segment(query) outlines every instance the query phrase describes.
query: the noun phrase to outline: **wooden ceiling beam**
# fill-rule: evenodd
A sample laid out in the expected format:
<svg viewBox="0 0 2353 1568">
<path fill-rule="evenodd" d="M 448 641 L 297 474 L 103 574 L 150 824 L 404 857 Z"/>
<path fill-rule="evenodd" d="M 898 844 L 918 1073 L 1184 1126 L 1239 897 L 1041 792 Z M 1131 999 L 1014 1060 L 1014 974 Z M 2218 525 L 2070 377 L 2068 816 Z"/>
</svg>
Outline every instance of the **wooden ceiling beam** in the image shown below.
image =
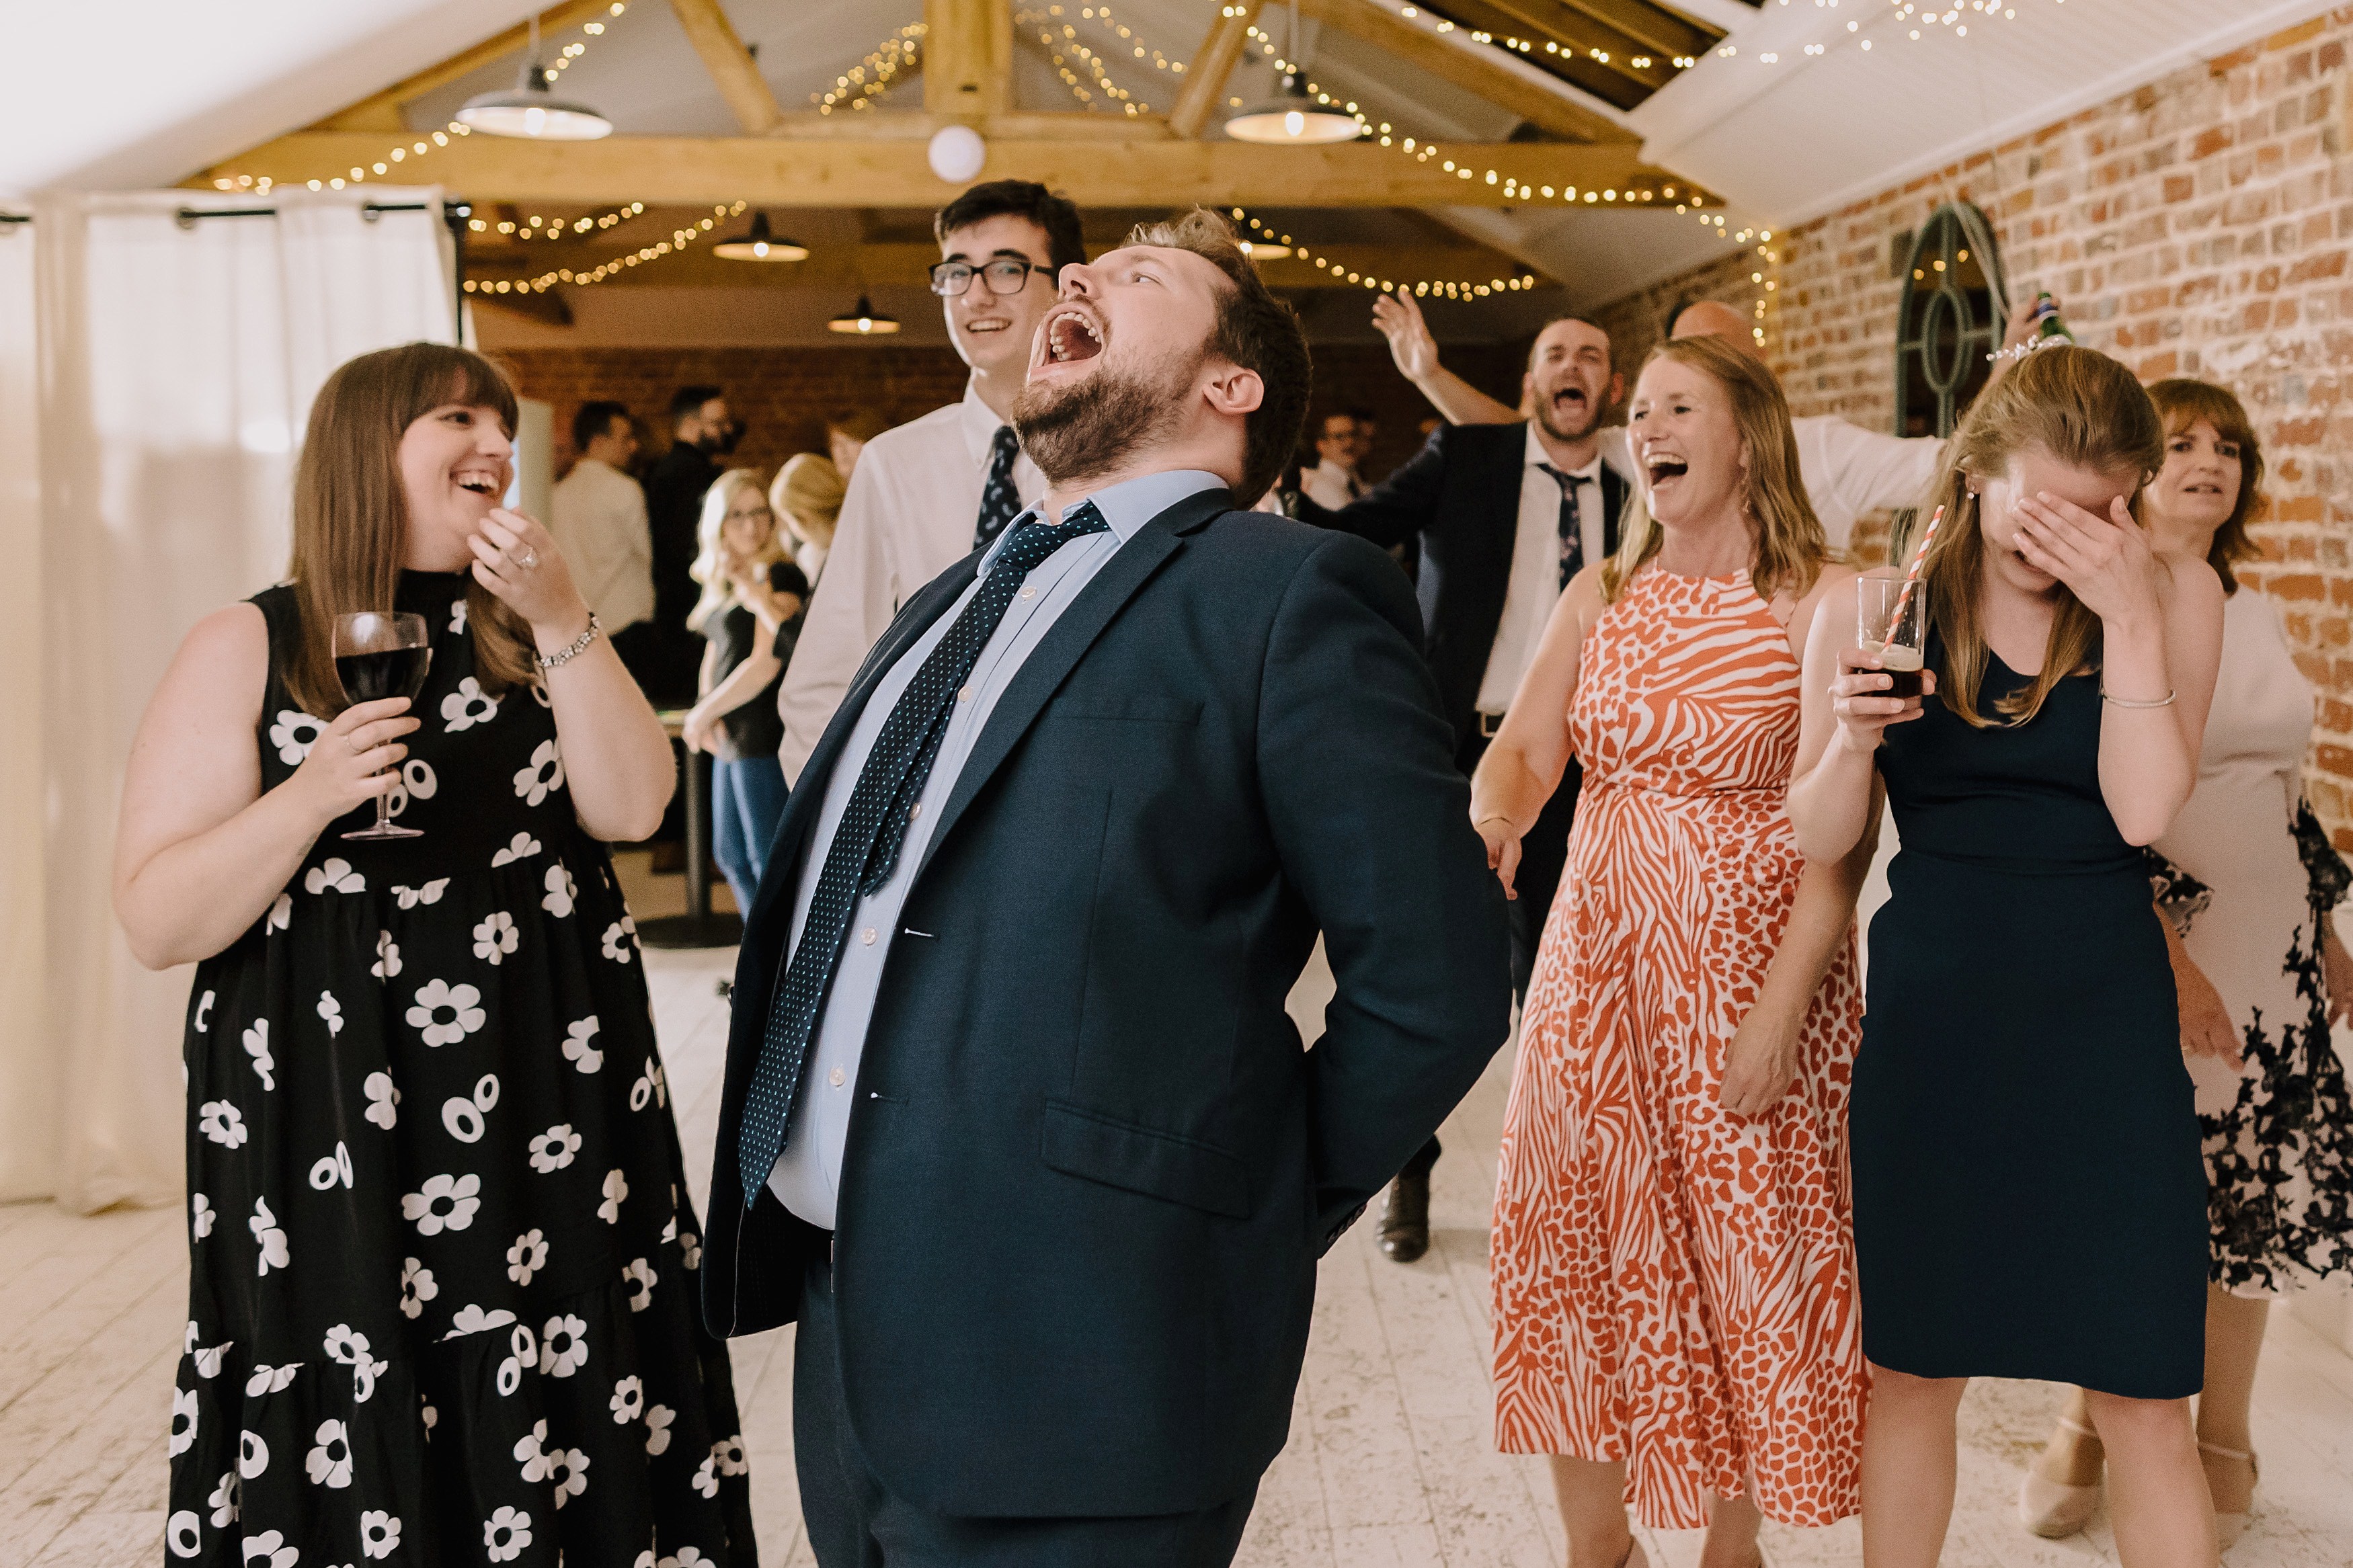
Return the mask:
<svg viewBox="0 0 2353 1568">
<path fill-rule="evenodd" d="M 1490 51 L 1455 35 L 1443 35 L 1364 0 L 1302 0 L 1302 12 L 1360 41 L 1374 46 L 1505 110 L 1543 131 L 1577 142 L 1639 145 L 1639 134 L 1577 103 L 1562 91 L 1530 79 L 1488 56 Z"/>
<path fill-rule="evenodd" d="M 768 135 L 816 141 L 927 141 L 945 124 L 970 124 L 990 141 L 1100 141 L 1107 135 L 1121 139 L 1164 139 L 1170 134 L 1167 120 L 1156 115 L 1120 116 L 1085 111 L 1009 112 L 984 117 L 944 116 L 912 110 L 852 111 L 838 109 L 829 113 L 808 110 L 786 111 Z"/>
<path fill-rule="evenodd" d="M 925 33 L 923 41 L 924 108 L 931 114 L 966 121 L 1012 110 L 1013 24 L 1011 0 L 924 0 Z"/>
<path fill-rule="evenodd" d="M 1722 31 L 1695 23 L 1658 5 L 1646 4 L 1643 0 L 1562 0 L 1567 6 L 1616 30 L 1657 55 L 1695 57 L 1704 54 L 1725 37 Z"/>
<path fill-rule="evenodd" d="M 1088 140 L 991 142 L 981 178 L 1018 177 L 1044 182 L 1084 205 L 1133 206 L 1142 195 L 1167 206 L 1249 205 L 1295 207 L 1544 206 L 1550 204 L 1505 191 L 1508 179 L 1530 188 L 1627 186 L 1638 170 L 1639 150 L 1633 143 L 1448 145 L 1445 158 L 1480 173 L 1468 178 L 1397 150 L 1361 142 L 1320 147 L 1277 147 L 1227 141 L 1180 141 L 1109 134 Z M 479 201 L 707 204 L 739 200 L 767 207 L 936 207 L 956 190 L 929 171 L 923 145 L 913 141 L 613 137 L 591 142 L 548 143 L 477 134 L 434 152 L 429 174 L 447 188 Z M 274 142 L 195 176 L 199 186 L 248 175 L 295 186 L 382 155 L 382 137 L 364 133 L 301 133 Z"/>
<path fill-rule="evenodd" d="M 717 0 L 670 0 L 671 8 L 722 98 L 745 134 L 758 136 L 774 132 L 784 114 L 765 79 Z"/>
<path fill-rule="evenodd" d="M 408 129 L 401 106 L 528 47 L 530 29 L 526 24 L 515 26 L 318 121 L 312 130 L 390 132 L 398 135 Z M 616 9 L 609 0 L 565 0 L 541 12 L 538 19 L 543 48 L 554 34 L 588 22 L 610 19 Z"/>
<path fill-rule="evenodd" d="M 1186 68 L 1185 82 L 1167 117 L 1171 132 L 1181 139 L 1198 138 L 1218 106 L 1227 84 L 1248 43 L 1248 35 L 1259 8 L 1260 0 L 1240 0 L 1223 5 L 1221 14 Z"/>
<path fill-rule="evenodd" d="M 1538 47 L 1529 51 L 1514 51 L 1521 58 L 1546 72 L 1566 72 L 1576 85 L 1626 108 L 1634 104 L 1681 75 L 1671 60 L 1637 39 L 1556 0 L 1439 0 L 1446 14 L 1461 25 L 1502 37 L 1522 37 Z M 1558 53 L 1547 53 L 1540 47 L 1549 40 L 1558 46 Z M 1646 67 L 1631 63 L 1638 58 L 1651 61 Z"/>
<path fill-rule="evenodd" d="M 928 285 L 928 268 L 940 258 L 937 245 L 910 242 L 868 242 L 860 245 L 815 246 L 807 260 L 789 264 L 733 262 L 712 255 L 702 244 L 656 265 L 626 269 L 598 287 L 822 287 L 831 289 L 923 288 Z M 1314 247 L 1316 255 L 1335 265 L 1326 271 L 1300 258 L 1262 260 L 1259 271 L 1271 287 L 1284 289 L 1364 289 L 1345 279 L 1349 270 L 1378 279 L 1485 283 L 1531 270 L 1509 257 L 1483 245 L 1352 244 Z M 616 239 L 493 248 L 470 247 L 468 276 L 480 282 L 514 281 L 564 267 L 584 271 L 612 258 Z M 491 302 L 561 298 L 561 289 L 539 295 L 490 294 Z"/>
</svg>

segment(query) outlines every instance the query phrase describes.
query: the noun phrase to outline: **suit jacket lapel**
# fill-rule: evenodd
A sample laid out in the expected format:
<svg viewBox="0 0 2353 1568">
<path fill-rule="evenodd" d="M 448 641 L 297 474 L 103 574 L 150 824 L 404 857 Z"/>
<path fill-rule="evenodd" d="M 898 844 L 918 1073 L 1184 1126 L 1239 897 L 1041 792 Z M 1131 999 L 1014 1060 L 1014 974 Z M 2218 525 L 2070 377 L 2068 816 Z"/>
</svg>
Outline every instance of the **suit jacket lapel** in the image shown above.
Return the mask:
<svg viewBox="0 0 2353 1568">
<path fill-rule="evenodd" d="M 1627 497 L 1628 484 L 1606 461 L 1601 465 L 1599 483 L 1604 510 L 1603 528 L 1604 555 L 1615 555 L 1620 538 L 1620 521 Z"/>
<path fill-rule="evenodd" d="M 804 844 L 820 815 L 828 780 L 868 701 L 882 678 L 943 613 L 951 609 L 976 575 L 981 552 L 977 551 L 919 591 L 894 618 L 865 660 L 790 792 L 769 856 L 769 868 L 745 921 L 747 952 L 754 926 L 764 921 L 780 898 L 790 910 L 790 891 L 797 887 Z"/>
<path fill-rule="evenodd" d="M 1187 498 L 1154 518 L 1105 563 L 1027 658 L 986 721 L 932 832 L 923 855 L 924 867 L 950 835 L 961 816 L 1025 733 L 1084 653 L 1130 599 L 1182 543 L 1180 537 L 1232 508 L 1232 499 L 1224 489 L 1212 489 Z"/>
</svg>

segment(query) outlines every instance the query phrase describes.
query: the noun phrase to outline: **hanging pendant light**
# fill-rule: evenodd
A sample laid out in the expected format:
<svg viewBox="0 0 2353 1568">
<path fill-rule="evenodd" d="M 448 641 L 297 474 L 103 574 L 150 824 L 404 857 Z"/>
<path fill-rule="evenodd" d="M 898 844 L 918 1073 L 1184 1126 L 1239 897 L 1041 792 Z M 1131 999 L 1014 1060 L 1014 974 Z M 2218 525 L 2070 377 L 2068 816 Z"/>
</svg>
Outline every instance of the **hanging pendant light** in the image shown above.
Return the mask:
<svg viewBox="0 0 2353 1568">
<path fill-rule="evenodd" d="M 742 237 L 723 241 L 713 247 L 713 255 L 729 260 L 770 262 L 793 262 L 805 259 L 809 253 L 807 247 L 789 238 L 773 236 L 765 213 L 755 213 L 748 233 Z"/>
<path fill-rule="evenodd" d="M 534 14 L 530 25 L 528 58 L 513 90 L 476 95 L 458 110 L 455 119 L 470 129 L 495 135 L 547 141 L 586 141 L 600 139 L 613 133 L 613 123 L 592 108 L 554 98 L 550 89 L 549 73 L 540 57 L 538 19 Z"/>
<path fill-rule="evenodd" d="M 896 319 L 876 312 L 868 295 L 861 293 L 851 311 L 828 320 L 828 326 L 831 331 L 851 335 L 885 335 L 899 332 L 902 325 Z"/>
<path fill-rule="evenodd" d="M 1261 144 L 1330 144 L 1356 139 L 1363 129 L 1354 117 L 1314 100 L 1308 91 L 1303 67 L 1298 56 L 1299 16 L 1297 0 L 1293 0 L 1287 69 L 1274 96 L 1243 108 L 1224 122 L 1228 135 L 1235 139 Z"/>
</svg>

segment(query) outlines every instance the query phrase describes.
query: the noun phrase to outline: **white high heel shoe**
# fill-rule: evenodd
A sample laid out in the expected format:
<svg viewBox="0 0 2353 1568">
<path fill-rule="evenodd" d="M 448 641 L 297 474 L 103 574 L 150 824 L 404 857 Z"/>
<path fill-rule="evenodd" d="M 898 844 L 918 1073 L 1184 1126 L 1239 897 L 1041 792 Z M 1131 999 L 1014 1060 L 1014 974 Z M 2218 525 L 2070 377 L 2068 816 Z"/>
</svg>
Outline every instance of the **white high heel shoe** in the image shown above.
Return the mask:
<svg viewBox="0 0 2353 1568">
<path fill-rule="evenodd" d="M 2045 1539 L 2063 1539 L 2081 1531 L 2097 1509 L 2105 1489 L 2101 1483 L 2075 1487 L 2046 1479 L 2030 1464 L 2020 1489 L 2017 1505 L 2020 1521 L 2030 1532 Z M 2098 1433 L 2063 1415 L 2058 1421 L 2059 1426 L 2097 1442 Z"/>
<path fill-rule="evenodd" d="M 2251 1519 L 2251 1510 L 2227 1512 L 2218 1511 L 2214 1515 L 2221 1551 L 2227 1552 L 2242 1534 Z M 2249 1465 L 2254 1484 L 2260 1483 L 2260 1466 L 2258 1458 L 2253 1452 L 2232 1449 L 2200 1440 L 2197 1445 L 2201 1451 L 2227 1458 L 2245 1461 Z"/>
</svg>

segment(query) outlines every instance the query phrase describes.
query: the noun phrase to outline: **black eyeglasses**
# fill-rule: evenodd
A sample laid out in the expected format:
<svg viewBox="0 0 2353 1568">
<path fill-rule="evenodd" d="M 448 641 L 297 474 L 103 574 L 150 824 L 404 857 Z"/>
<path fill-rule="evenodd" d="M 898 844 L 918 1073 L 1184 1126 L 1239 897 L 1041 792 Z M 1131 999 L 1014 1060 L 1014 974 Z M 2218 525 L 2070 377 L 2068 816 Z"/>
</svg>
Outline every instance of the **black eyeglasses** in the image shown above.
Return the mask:
<svg viewBox="0 0 2353 1568">
<path fill-rule="evenodd" d="M 985 278 L 989 293 L 1001 296 L 1021 291 L 1031 272 L 1046 273 L 1051 281 L 1053 268 L 1014 258 L 997 257 L 977 267 L 964 261 L 944 261 L 931 268 L 929 273 L 931 289 L 941 297 L 958 297 L 968 291 L 976 274 Z"/>
</svg>

